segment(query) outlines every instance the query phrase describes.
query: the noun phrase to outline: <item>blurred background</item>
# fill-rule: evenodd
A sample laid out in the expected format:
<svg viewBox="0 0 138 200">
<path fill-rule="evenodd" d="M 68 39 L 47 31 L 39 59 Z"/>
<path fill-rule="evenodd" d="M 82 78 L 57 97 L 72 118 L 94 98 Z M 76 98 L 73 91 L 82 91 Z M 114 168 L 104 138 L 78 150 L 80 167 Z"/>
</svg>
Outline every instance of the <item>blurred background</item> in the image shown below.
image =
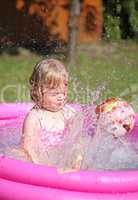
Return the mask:
<svg viewBox="0 0 138 200">
<path fill-rule="evenodd" d="M 43 58 L 52 57 L 57 58 L 64 62 L 67 67 L 70 74 L 69 95 L 70 101 L 74 101 L 78 103 L 96 103 L 108 97 L 120 97 L 130 102 L 138 113 L 138 24 L 138 0 L 6 0 L 1 1 L 0 12 L 0 102 L 23 102 L 30 101 L 28 86 L 28 80 L 34 66 L 38 62 Z"/>
</svg>

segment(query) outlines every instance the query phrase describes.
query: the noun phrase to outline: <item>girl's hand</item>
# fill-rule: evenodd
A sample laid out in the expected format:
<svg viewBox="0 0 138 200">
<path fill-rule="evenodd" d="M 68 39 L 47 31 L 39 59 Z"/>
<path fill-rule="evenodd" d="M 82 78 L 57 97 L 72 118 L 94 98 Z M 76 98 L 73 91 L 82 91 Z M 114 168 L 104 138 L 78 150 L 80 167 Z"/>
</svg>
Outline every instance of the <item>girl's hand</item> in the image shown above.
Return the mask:
<svg viewBox="0 0 138 200">
<path fill-rule="evenodd" d="M 62 174 L 66 173 L 77 172 L 78 170 L 79 169 L 71 168 L 60 168 L 56 170 L 59 172 L 57 173 Z"/>
<path fill-rule="evenodd" d="M 67 173 L 76 172 L 80 170 L 81 164 L 83 159 L 84 158 L 80 155 L 79 154 L 76 160 L 75 165 L 73 168 L 61 168 L 57 169 L 58 172 L 62 174 L 65 173 Z"/>
</svg>

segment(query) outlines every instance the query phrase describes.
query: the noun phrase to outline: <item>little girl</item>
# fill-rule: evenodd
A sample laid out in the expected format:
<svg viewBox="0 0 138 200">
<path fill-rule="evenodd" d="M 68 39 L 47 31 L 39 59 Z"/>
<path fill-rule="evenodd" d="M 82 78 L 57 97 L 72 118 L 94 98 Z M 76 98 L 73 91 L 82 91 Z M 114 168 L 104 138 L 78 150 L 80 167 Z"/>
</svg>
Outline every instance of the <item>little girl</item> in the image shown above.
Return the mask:
<svg viewBox="0 0 138 200">
<path fill-rule="evenodd" d="M 23 147 L 28 156 L 34 163 L 45 164 L 54 166 L 59 167 L 63 167 L 64 162 L 63 161 L 65 152 L 64 145 L 68 135 L 69 131 L 69 125 L 71 121 L 76 115 L 76 110 L 72 107 L 70 105 L 66 104 L 67 100 L 68 75 L 68 74 L 63 64 L 59 61 L 55 59 L 45 59 L 38 63 L 35 67 L 30 79 L 30 91 L 31 97 L 35 104 L 26 117 L 24 121 L 23 130 Z"/>
</svg>

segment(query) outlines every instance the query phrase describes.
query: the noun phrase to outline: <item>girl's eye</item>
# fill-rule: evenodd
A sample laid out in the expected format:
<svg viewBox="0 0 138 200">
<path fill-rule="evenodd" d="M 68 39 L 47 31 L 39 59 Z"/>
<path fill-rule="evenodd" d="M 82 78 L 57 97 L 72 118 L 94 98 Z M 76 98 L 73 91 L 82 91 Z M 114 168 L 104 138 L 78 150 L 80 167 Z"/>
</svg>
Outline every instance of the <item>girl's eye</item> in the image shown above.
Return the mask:
<svg viewBox="0 0 138 200">
<path fill-rule="evenodd" d="M 52 96 L 55 96 L 59 93 L 51 93 Z"/>
</svg>

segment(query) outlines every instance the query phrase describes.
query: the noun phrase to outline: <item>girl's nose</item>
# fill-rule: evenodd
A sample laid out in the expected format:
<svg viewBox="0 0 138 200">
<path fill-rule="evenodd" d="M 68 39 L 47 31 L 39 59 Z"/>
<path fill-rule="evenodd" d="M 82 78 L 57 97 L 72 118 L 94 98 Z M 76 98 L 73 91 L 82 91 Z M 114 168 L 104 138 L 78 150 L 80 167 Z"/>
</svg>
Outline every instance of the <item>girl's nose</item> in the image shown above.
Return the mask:
<svg viewBox="0 0 138 200">
<path fill-rule="evenodd" d="M 65 91 L 64 93 L 60 93 L 58 94 L 58 98 L 56 98 L 60 101 L 64 100 L 66 97 Z"/>
<path fill-rule="evenodd" d="M 65 96 L 64 93 L 59 93 L 58 96 L 58 100 L 62 100 L 64 97 Z"/>
</svg>

